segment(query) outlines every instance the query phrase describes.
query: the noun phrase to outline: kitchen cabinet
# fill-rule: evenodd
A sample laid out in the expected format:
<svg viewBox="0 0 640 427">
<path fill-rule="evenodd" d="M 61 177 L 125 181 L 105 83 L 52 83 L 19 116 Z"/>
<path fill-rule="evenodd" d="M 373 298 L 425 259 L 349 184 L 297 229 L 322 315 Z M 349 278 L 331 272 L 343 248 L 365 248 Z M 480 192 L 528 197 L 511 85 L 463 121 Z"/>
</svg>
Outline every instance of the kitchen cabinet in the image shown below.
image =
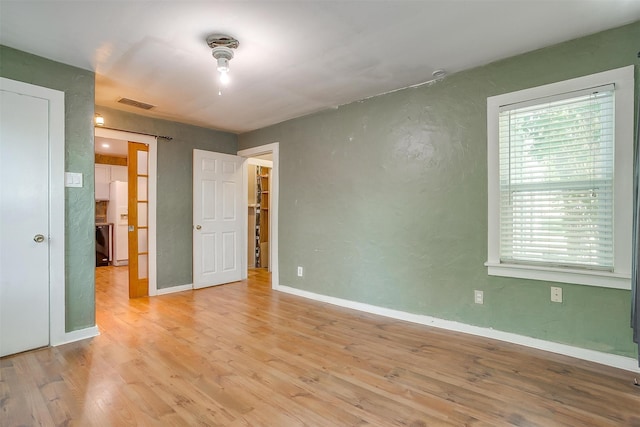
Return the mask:
<svg viewBox="0 0 640 427">
<path fill-rule="evenodd" d="M 128 170 L 127 166 L 100 164 L 95 164 L 95 200 L 109 200 L 109 184 L 115 181 L 128 182 Z"/>
<path fill-rule="evenodd" d="M 96 164 L 95 167 L 95 200 L 109 200 L 109 194 L 110 172 L 110 165 Z"/>
<path fill-rule="evenodd" d="M 110 182 L 119 181 L 123 182 L 127 182 L 128 180 L 128 170 L 127 166 L 121 166 L 111 165 L 110 168 Z"/>
</svg>

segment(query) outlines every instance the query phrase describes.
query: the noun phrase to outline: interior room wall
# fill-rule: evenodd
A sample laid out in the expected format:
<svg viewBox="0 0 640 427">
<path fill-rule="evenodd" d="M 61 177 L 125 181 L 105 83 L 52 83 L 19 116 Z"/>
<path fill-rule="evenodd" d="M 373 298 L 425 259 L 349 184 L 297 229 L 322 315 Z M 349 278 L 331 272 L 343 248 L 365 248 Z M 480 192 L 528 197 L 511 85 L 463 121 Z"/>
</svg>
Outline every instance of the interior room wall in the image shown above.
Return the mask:
<svg viewBox="0 0 640 427">
<path fill-rule="evenodd" d="M 96 112 L 104 117 L 106 127 L 133 132 L 145 133 L 172 137 L 172 140 L 158 138 L 157 179 L 157 287 L 160 289 L 192 283 L 192 166 L 193 150 L 198 149 L 233 154 L 237 153 L 237 135 L 225 132 L 170 121 L 151 118 L 132 113 L 96 106 Z"/>
<path fill-rule="evenodd" d="M 244 134 L 239 137 L 240 150 L 273 142 L 280 142 L 280 284 L 320 294 L 418 314 L 422 314 L 624 356 L 637 356 L 629 325 L 630 291 L 563 284 L 564 303 L 550 303 L 550 286 L 556 283 L 488 276 L 483 264 L 487 258 L 487 198 L 486 97 L 637 63 L 640 35 L 640 22 L 535 51 L 448 76 L 443 80 L 372 98 Z M 473 304 L 473 290 L 484 290 L 484 305 Z M 296 266 L 304 266 L 304 277 L 297 277 Z M 636 70 L 636 93 L 639 80 Z"/>
<path fill-rule="evenodd" d="M 66 65 L 0 45 L 0 76 L 11 79 L 65 92 L 65 170 L 82 173 L 84 178 L 84 186 L 80 188 L 65 188 L 65 291 L 66 295 L 65 314 L 65 330 L 69 332 L 95 326 L 94 286 L 95 276 L 94 174 L 94 145 L 93 122 L 95 77 L 93 72 Z"/>
</svg>

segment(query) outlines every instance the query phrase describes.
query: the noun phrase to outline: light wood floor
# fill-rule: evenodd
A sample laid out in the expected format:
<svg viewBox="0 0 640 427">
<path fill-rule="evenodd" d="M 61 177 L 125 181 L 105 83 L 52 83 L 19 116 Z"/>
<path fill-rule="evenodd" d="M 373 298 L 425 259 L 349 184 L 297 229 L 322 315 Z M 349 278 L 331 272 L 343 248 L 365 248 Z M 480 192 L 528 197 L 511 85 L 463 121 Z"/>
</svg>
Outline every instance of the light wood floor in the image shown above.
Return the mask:
<svg viewBox="0 0 640 427">
<path fill-rule="evenodd" d="M 81 342 L 29 352 L 0 359 L 0 426 L 217 426 L 465 426 L 640 426 L 640 387 L 634 387 L 632 373 L 496 341 L 416 325 L 318 303 L 270 290 L 268 272 L 252 271 L 247 281 L 201 290 L 133 300 L 127 299 L 126 268 L 97 268 L 97 320 L 101 336 Z"/>
</svg>

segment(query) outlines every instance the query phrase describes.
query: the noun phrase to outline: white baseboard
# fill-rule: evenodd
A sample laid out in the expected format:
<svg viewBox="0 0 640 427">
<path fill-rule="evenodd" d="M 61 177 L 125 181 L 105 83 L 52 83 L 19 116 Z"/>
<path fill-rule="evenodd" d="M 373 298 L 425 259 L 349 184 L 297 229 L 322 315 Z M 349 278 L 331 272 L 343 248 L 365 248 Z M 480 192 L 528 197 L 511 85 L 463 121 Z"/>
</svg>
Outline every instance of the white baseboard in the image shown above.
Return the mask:
<svg viewBox="0 0 640 427">
<path fill-rule="evenodd" d="M 634 372 L 640 373 L 637 360 L 627 357 L 567 345 L 525 336 L 484 327 L 480 327 L 453 321 L 441 319 L 435 317 L 410 313 L 362 303 L 314 293 L 287 286 L 274 286 L 273 289 L 279 291 L 347 308 L 419 324 L 485 337 L 564 355 L 598 363 Z"/>
<path fill-rule="evenodd" d="M 94 337 L 100 335 L 99 330 L 97 326 L 87 328 L 83 329 L 69 332 L 67 332 L 56 342 L 51 343 L 52 346 L 57 346 L 85 339 Z"/>
<path fill-rule="evenodd" d="M 191 284 L 187 284 L 183 285 L 179 285 L 166 288 L 157 289 L 156 295 L 161 295 L 190 290 L 193 290 L 193 285 Z"/>
</svg>

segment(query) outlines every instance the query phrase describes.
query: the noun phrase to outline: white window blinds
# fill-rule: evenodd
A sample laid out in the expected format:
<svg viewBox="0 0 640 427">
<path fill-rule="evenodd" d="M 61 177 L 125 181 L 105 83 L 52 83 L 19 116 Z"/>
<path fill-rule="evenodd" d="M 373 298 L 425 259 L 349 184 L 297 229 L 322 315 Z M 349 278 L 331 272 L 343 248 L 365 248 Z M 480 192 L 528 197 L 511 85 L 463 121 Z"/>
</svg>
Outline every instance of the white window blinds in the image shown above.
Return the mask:
<svg viewBox="0 0 640 427">
<path fill-rule="evenodd" d="M 499 114 L 500 250 L 500 262 L 576 267 L 612 271 L 614 267 L 613 217 L 614 141 L 614 86 L 610 85 L 501 107 Z"/>
</svg>

